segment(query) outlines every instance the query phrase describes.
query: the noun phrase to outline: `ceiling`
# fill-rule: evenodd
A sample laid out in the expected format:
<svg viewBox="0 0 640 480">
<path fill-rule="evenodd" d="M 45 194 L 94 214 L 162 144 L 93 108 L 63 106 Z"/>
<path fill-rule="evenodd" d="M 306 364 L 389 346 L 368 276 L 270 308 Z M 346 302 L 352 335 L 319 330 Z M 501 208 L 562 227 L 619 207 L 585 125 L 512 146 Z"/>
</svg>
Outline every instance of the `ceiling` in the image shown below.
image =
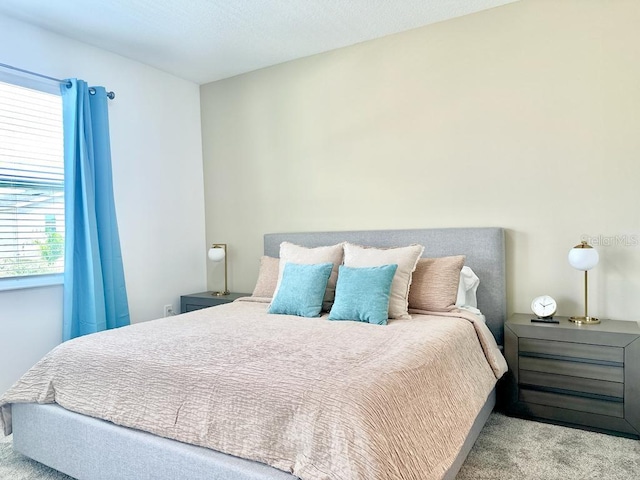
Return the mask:
<svg viewBox="0 0 640 480">
<path fill-rule="evenodd" d="M 510 3 L 517 0 L 60 0 L 1 0 L 0 15 L 4 15 L 121 55 L 197 83 L 202 84 L 295 59 L 331 50 Z"/>
</svg>

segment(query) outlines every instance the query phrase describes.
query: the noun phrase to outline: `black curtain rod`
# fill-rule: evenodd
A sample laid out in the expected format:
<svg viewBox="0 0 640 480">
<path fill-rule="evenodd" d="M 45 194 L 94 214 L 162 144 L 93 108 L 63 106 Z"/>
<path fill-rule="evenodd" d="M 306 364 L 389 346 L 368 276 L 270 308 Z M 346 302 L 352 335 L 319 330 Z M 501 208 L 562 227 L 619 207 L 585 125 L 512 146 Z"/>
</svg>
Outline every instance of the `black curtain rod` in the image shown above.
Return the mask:
<svg viewBox="0 0 640 480">
<path fill-rule="evenodd" d="M 42 78 L 63 84 L 70 88 L 71 82 L 52 77 L 34 72 L 16 67 L 6 64 L 0 62 L 0 67 L 2 67 Z M 115 93 L 112 91 L 110 91 L 106 94 L 109 99 L 113 100 L 115 97 Z M 95 94 L 95 89 L 91 86 L 88 91 L 92 94 Z"/>
</svg>

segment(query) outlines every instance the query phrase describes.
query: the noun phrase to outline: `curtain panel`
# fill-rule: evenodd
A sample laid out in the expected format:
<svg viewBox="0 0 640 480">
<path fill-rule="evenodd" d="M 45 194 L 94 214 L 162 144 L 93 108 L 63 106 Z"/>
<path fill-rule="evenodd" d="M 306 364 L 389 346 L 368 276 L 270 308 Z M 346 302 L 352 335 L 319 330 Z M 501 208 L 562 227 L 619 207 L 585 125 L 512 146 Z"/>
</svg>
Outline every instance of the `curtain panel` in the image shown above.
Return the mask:
<svg viewBox="0 0 640 480">
<path fill-rule="evenodd" d="M 83 80 L 71 79 L 61 86 L 63 105 L 65 185 L 65 251 L 63 341 L 79 336 L 130 324 L 128 303 L 113 193 L 107 100 L 107 94 L 103 87 L 89 87 Z"/>
</svg>

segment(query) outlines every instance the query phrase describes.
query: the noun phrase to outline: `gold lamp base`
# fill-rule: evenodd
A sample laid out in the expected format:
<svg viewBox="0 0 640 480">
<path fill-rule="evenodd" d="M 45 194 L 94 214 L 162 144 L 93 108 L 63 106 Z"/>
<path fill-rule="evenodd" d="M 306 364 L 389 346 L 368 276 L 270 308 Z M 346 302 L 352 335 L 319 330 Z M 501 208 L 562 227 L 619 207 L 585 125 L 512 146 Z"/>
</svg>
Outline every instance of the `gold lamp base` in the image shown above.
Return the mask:
<svg viewBox="0 0 640 480">
<path fill-rule="evenodd" d="M 598 318 L 586 316 L 571 316 L 573 317 L 569 317 L 569 321 L 572 322 L 579 324 L 598 324 L 601 322 Z"/>
<path fill-rule="evenodd" d="M 224 296 L 229 294 L 231 292 L 227 291 L 222 291 L 218 292 L 212 292 L 212 295 L 215 296 Z"/>
</svg>

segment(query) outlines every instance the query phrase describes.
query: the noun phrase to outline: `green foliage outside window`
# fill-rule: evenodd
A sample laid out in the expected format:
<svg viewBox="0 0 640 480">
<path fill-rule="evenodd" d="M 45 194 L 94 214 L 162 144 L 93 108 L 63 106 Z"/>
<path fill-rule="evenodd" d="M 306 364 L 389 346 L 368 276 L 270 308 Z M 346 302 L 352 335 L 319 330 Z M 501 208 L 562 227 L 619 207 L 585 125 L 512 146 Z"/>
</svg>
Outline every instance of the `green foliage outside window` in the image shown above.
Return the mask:
<svg viewBox="0 0 640 480">
<path fill-rule="evenodd" d="M 56 264 L 64 255 L 64 239 L 62 235 L 55 231 L 55 226 L 52 230 L 47 226 L 46 239 L 43 241 L 36 240 L 32 242 L 39 247 L 39 256 L 35 256 L 30 252 L 24 255 L 6 258 L 0 258 L 0 278 L 5 277 L 12 277 L 43 274 L 60 273 L 60 265 Z"/>
</svg>

